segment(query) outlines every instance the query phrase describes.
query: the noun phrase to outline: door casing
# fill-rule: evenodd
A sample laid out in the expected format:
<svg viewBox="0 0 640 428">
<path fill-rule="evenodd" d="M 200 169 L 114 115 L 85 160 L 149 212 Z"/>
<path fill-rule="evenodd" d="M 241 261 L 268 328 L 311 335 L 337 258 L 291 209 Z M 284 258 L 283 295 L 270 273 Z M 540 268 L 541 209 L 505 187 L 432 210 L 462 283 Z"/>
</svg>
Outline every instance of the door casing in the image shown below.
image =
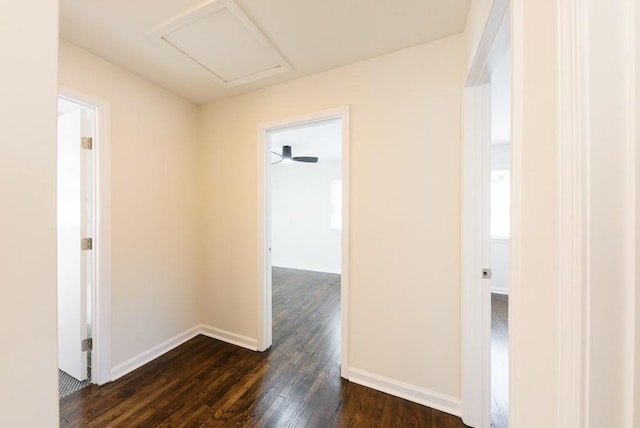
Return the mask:
<svg viewBox="0 0 640 428">
<path fill-rule="evenodd" d="M 93 147 L 94 153 L 93 159 L 94 177 L 93 189 L 95 221 L 93 241 L 93 252 L 92 325 L 93 346 L 92 351 L 92 369 L 91 382 L 100 385 L 111 381 L 111 200 L 110 177 L 110 106 L 107 102 L 75 90 L 60 86 L 58 96 L 95 109 L 95 129 L 96 140 Z"/>
<path fill-rule="evenodd" d="M 264 351 L 272 345 L 272 299 L 271 278 L 270 235 L 270 163 L 271 155 L 270 151 L 269 132 L 278 129 L 307 124 L 337 118 L 341 118 L 342 128 L 342 179 L 343 185 L 342 224 L 341 307 L 341 376 L 347 380 L 349 365 L 348 350 L 349 268 L 349 241 L 350 207 L 349 203 L 350 177 L 349 106 L 344 106 L 280 120 L 258 124 L 258 221 L 258 279 L 258 351 Z"/>
</svg>

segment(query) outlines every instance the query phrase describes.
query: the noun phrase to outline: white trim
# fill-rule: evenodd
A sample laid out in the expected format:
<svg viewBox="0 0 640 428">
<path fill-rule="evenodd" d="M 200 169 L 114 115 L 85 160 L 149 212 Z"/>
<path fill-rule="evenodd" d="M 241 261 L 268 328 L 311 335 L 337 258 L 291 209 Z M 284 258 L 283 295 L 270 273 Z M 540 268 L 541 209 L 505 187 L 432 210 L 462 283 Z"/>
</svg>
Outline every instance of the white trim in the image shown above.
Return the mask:
<svg viewBox="0 0 640 428">
<path fill-rule="evenodd" d="M 494 67 L 500 63 L 501 56 L 509 42 L 509 8 L 510 0 L 494 0 L 481 39 L 474 56 L 473 62 L 468 74 L 465 86 L 468 87 L 484 84 L 490 81 L 494 71 Z"/>
<path fill-rule="evenodd" d="M 110 175 L 111 167 L 110 128 L 110 104 L 105 101 L 63 86 L 59 86 L 58 95 L 92 107 L 96 110 L 96 131 L 97 139 L 94 149 L 95 175 L 96 179 L 94 185 L 96 221 L 94 256 L 94 286 L 92 296 L 93 303 L 92 318 L 93 349 L 92 354 L 92 382 L 100 385 L 110 381 L 111 377 L 111 179 Z"/>
<path fill-rule="evenodd" d="M 341 279 L 341 376 L 346 379 L 349 379 L 348 369 L 349 365 L 349 286 L 350 260 L 350 152 L 350 112 L 349 105 L 335 110 L 340 113 L 342 123 L 342 218 Z"/>
<path fill-rule="evenodd" d="M 269 220 L 270 216 L 269 192 L 270 182 L 270 153 L 268 149 L 268 142 L 269 131 L 279 129 L 322 121 L 333 118 L 341 118 L 342 128 L 342 153 L 343 217 L 341 265 L 341 374 L 342 378 L 348 378 L 348 371 L 349 353 L 348 344 L 349 320 L 348 316 L 349 304 L 349 271 L 350 173 L 350 133 L 349 106 L 344 106 L 276 121 L 262 123 L 258 124 L 257 152 L 258 166 L 257 182 L 258 194 L 258 222 L 257 226 L 258 242 L 258 331 L 257 350 L 263 351 L 270 347 L 272 342 L 272 323 L 270 238 Z"/>
<path fill-rule="evenodd" d="M 508 288 L 496 287 L 491 286 L 491 293 L 493 294 L 508 295 L 509 293 L 509 292 Z"/>
<path fill-rule="evenodd" d="M 258 342 L 256 339 L 234 333 L 221 329 L 201 324 L 197 327 L 199 328 L 198 333 L 206 336 L 212 338 L 231 344 L 245 348 L 256 352 L 258 348 Z"/>
<path fill-rule="evenodd" d="M 558 113 L 558 145 L 557 162 L 558 192 L 556 198 L 558 209 L 558 290 L 557 375 L 557 426 L 572 428 L 584 427 L 587 421 L 587 396 L 588 392 L 587 349 L 588 309 L 587 305 L 589 282 L 588 273 L 589 259 L 589 216 L 587 207 L 590 170 L 588 113 L 589 107 L 588 82 L 585 73 L 587 57 L 582 50 L 587 41 L 586 3 L 577 0 L 557 1 L 558 65 L 557 69 L 558 91 L 557 109 Z"/>
<path fill-rule="evenodd" d="M 257 351 L 257 340 L 221 329 L 209 326 L 203 324 L 199 324 L 135 356 L 113 368 L 110 373 L 110 380 L 113 381 L 139 368 L 183 344 L 197 336 L 202 335 L 227 343 L 254 351 Z"/>
<path fill-rule="evenodd" d="M 592 15 L 590 2 L 572 1 L 558 1 L 558 119 L 558 160 L 557 171 L 559 187 L 557 198 L 558 210 L 558 283 L 557 390 L 557 426 L 574 428 L 591 425 L 589 406 L 596 387 L 589 375 L 599 368 L 591 366 L 592 330 L 591 308 L 599 303 L 591 300 L 592 287 L 589 267 L 598 265 L 597 248 L 591 248 L 591 212 L 593 208 L 590 195 L 592 191 L 591 178 L 602 180 L 597 169 L 591 169 L 590 149 L 600 142 L 591 140 L 590 128 L 598 129 L 601 124 L 592 116 L 590 88 L 604 78 L 597 72 L 590 76 L 591 65 L 602 53 L 602 47 L 591 43 L 590 24 L 600 25 L 600 21 Z M 627 317 L 622 327 L 626 336 L 623 349 L 616 351 L 622 360 L 624 379 L 624 391 L 620 391 L 623 426 L 633 426 L 633 414 L 636 301 L 636 188 L 637 169 L 636 146 L 636 54 L 633 44 L 636 40 L 635 1 L 616 4 L 621 16 L 628 17 L 628 37 L 623 37 L 625 57 L 619 59 L 626 75 L 625 100 L 617 100 L 625 112 L 625 147 L 621 149 L 613 144 L 611 150 L 621 150 L 627 159 L 620 167 L 625 168 L 624 191 L 624 238 L 621 242 L 625 260 L 624 282 L 625 302 L 620 308 Z"/>
<path fill-rule="evenodd" d="M 489 427 L 491 421 L 490 380 L 490 281 L 481 278 L 481 272 L 486 265 L 489 254 L 488 217 L 485 213 L 489 207 L 485 200 L 489 178 L 484 176 L 489 172 L 490 117 L 491 85 L 483 85 L 464 88 L 464 137 L 462 173 L 463 190 L 462 199 L 462 307 L 462 401 L 461 416 L 466 425 L 478 427 Z"/>
<path fill-rule="evenodd" d="M 349 381 L 361 385 L 383 392 L 447 413 L 456 416 L 460 416 L 461 404 L 459 399 L 426 389 L 375 374 L 355 368 L 349 368 Z"/>
<path fill-rule="evenodd" d="M 272 265 L 273 267 L 277 267 L 291 269 L 302 270 L 306 271 L 326 273 L 339 274 L 341 273 L 340 269 L 330 268 L 314 265 L 289 265 L 285 266 L 281 264 L 277 265 Z"/>
<path fill-rule="evenodd" d="M 198 335 L 201 334 L 201 326 L 198 325 L 184 332 L 180 333 L 148 350 L 141 353 L 111 369 L 111 380 L 113 381 L 137 369 L 179 346 Z"/>
<path fill-rule="evenodd" d="M 258 343 L 257 350 L 261 352 L 269 348 L 272 343 L 272 300 L 271 249 L 270 245 L 271 239 L 271 229 L 270 225 L 271 209 L 269 197 L 271 182 L 269 151 L 270 143 L 267 129 L 258 125 L 258 143 L 257 154 L 258 166 L 257 170 L 258 188 L 258 227 L 257 231 L 258 243 L 257 247 L 258 253 L 258 276 L 257 280 L 258 288 L 258 306 L 257 310 L 258 320 Z"/>
</svg>

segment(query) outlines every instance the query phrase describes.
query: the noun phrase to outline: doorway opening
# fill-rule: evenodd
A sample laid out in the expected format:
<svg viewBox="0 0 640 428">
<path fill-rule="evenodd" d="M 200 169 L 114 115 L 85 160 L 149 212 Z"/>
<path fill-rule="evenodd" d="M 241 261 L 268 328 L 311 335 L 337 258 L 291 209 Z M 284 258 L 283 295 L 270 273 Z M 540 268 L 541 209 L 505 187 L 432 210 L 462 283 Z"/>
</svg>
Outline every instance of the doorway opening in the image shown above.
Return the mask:
<svg viewBox="0 0 640 428">
<path fill-rule="evenodd" d="M 514 196 L 512 179 L 519 171 L 513 169 L 511 158 L 511 48 L 511 21 L 509 0 L 496 0 L 493 5 L 464 88 L 463 204 L 462 333 L 462 418 L 465 424 L 477 428 L 504 428 L 508 426 L 509 412 L 509 371 L 511 358 L 509 351 L 509 325 L 513 315 L 509 310 L 509 303 L 511 270 L 512 236 L 518 232 L 511 227 L 511 201 Z"/>
<path fill-rule="evenodd" d="M 259 172 L 260 200 L 259 208 L 260 228 L 258 350 L 263 351 L 272 346 L 274 318 L 284 316 L 283 306 L 291 296 L 298 295 L 298 299 L 307 299 L 325 314 L 320 322 L 335 326 L 329 334 L 336 338 L 334 343 L 339 351 L 340 372 L 342 377 L 347 377 L 348 365 L 347 329 L 348 323 L 348 300 L 349 160 L 348 108 L 339 108 L 291 119 L 259 125 Z M 340 304 L 337 312 L 321 303 L 330 300 Z M 277 329 L 287 330 L 277 319 Z M 309 291 L 305 296 L 299 293 L 305 289 Z"/>
<path fill-rule="evenodd" d="M 63 398 L 92 383 L 103 384 L 111 380 L 110 353 L 110 189 L 109 104 L 66 88 L 62 88 L 58 100 L 57 179 L 57 288 L 58 322 L 58 363 L 59 397 Z"/>
<path fill-rule="evenodd" d="M 273 332 L 273 346 L 277 347 L 292 335 L 312 337 L 313 331 L 323 325 L 322 343 L 314 356 L 322 352 L 327 360 L 339 364 L 340 298 L 342 203 L 341 118 L 335 118 L 326 120 L 267 131 L 271 155 L 270 199 L 272 284 Z"/>
<path fill-rule="evenodd" d="M 269 131 L 271 158 L 271 208 L 271 254 L 272 266 L 283 268 L 339 274 L 341 270 L 342 192 L 341 127 L 341 119 L 337 118 L 304 125 Z M 282 157 L 283 151 L 292 153 L 291 159 Z"/>
<path fill-rule="evenodd" d="M 490 181 L 490 265 L 492 274 L 490 281 L 491 303 L 491 412 L 492 426 L 496 428 L 508 428 L 509 376 L 508 328 L 510 245 L 510 236 L 511 214 L 510 207 L 511 187 L 510 183 L 511 161 L 511 135 L 510 124 L 511 120 L 510 101 L 510 60 L 508 46 L 501 59 L 497 61 L 496 68 L 491 78 L 491 112 Z"/>
</svg>

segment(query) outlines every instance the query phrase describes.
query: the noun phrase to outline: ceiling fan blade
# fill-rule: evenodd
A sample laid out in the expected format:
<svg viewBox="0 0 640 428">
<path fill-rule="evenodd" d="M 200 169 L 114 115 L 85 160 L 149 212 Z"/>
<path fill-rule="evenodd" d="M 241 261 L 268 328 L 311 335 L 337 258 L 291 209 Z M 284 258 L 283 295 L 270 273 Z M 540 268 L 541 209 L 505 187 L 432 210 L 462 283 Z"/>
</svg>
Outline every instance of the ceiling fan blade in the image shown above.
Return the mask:
<svg viewBox="0 0 640 428">
<path fill-rule="evenodd" d="M 304 157 L 293 157 L 292 160 L 294 161 L 312 163 L 317 163 L 318 161 L 318 157 L 306 157 L 302 156 Z"/>
<path fill-rule="evenodd" d="M 275 165 L 276 164 L 284 162 L 281 160 L 277 160 L 279 161 L 272 162 L 271 165 Z"/>
<path fill-rule="evenodd" d="M 280 157 L 281 158 L 283 157 L 282 154 L 272 151 L 271 153 Z"/>
</svg>

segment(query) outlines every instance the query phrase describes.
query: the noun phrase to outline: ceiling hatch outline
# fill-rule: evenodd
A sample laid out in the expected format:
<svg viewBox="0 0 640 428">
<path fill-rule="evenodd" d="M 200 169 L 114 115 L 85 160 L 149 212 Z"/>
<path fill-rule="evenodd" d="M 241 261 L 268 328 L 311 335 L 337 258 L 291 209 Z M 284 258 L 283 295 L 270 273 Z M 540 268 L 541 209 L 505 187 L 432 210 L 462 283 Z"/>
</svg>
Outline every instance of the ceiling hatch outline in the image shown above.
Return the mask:
<svg viewBox="0 0 640 428">
<path fill-rule="evenodd" d="M 213 0 L 200 6 L 190 9 L 159 25 L 148 32 L 148 36 L 165 49 L 197 66 L 209 76 L 227 88 L 231 88 L 291 71 L 291 66 L 244 12 L 231 0 Z"/>
</svg>

